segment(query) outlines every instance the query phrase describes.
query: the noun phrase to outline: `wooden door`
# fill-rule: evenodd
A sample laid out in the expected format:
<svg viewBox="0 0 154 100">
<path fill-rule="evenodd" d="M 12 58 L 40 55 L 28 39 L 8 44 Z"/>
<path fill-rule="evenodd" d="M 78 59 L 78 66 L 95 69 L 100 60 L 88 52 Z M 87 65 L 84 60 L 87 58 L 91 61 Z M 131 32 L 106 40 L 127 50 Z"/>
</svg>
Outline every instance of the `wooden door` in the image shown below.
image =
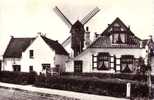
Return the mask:
<svg viewBox="0 0 154 100">
<path fill-rule="evenodd" d="M 82 73 L 82 70 L 83 62 L 79 60 L 78 61 L 74 61 L 74 72 L 77 73 Z"/>
</svg>

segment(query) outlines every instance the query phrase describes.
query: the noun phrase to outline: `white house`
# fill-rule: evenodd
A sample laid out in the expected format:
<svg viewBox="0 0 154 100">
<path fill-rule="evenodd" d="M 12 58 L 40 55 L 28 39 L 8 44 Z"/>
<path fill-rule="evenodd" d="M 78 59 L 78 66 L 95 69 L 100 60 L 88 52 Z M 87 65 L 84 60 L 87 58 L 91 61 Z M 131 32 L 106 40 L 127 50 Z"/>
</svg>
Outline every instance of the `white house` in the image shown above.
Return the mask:
<svg viewBox="0 0 154 100">
<path fill-rule="evenodd" d="M 130 27 L 128 27 L 118 18 L 117 18 L 112 22 L 114 23 L 109 24 L 107 28 L 85 49 L 78 55 L 71 59 L 66 63 L 66 71 L 69 72 L 105 72 L 110 73 L 119 72 L 123 72 L 136 73 L 140 68 L 140 62 L 141 60 L 146 63 L 147 50 L 146 45 L 148 40 L 142 40 L 136 36 L 135 35 L 130 29 Z"/>
<path fill-rule="evenodd" d="M 34 38 L 18 38 L 12 37 L 5 52 L 3 56 L 3 63 L 2 70 L 11 71 L 17 71 L 26 72 L 35 71 L 38 73 L 42 72 L 44 70 L 57 68 L 60 71 L 64 71 L 65 69 L 65 62 L 68 58 L 68 54 L 64 48 L 57 42 L 59 41 L 55 41 L 48 38 L 47 37 L 40 34 L 40 35 Z"/>
</svg>

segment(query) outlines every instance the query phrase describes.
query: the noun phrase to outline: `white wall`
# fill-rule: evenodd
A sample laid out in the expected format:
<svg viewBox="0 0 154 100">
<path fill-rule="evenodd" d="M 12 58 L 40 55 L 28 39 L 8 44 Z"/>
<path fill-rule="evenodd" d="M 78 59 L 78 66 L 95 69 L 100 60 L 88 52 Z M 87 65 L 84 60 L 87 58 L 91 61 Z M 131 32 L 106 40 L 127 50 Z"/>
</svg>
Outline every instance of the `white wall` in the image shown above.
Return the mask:
<svg viewBox="0 0 154 100">
<path fill-rule="evenodd" d="M 21 61 L 20 63 L 21 59 L 19 58 L 12 58 L 14 59 L 10 58 L 5 58 L 4 60 L 3 58 L 2 66 L 2 70 L 9 71 L 13 71 L 13 69 L 12 65 L 21 65 Z"/>
<path fill-rule="evenodd" d="M 22 53 L 22 57 L 18 59 L 16 58 L 8 58 L 4 59 L 3 65 L 2 66 L 2 70 L 13 71 L 13 69 L 12 65 L 14 64 L 21 65 L 21 71 L 24 72 L 29 72 L 29 66 L 33 66 L 33 70 L 37 72 L 39 74 L 42 70 L 42 64 L 50 64 L 51 67 L 57 67 L 54 65 L 60 65 L 62 71 L 66 70 L 65 69 L 65 63 L 68 59 L 69 58 L 65 55 L 63 55 L 55 54 L 55 50 L 54 50 L 47 45 L 43 39 L 39 36 L 38 36 L 26 50 Z M 32 50 L 33 50 L 34 56 L 35 57 L 31 58 L 29 56 L 29 51 Z"/>
<path fill-rule="evenodd" d="M 74 72 L 74 66 L 73 68 L 74 64 L 73 60 L 70 60 L 65 63 L 66 69 L 65 71 L 68 72 Z"/>
<path fill-rule="evenodd" d="M 60 69 L 61 71 L 65 71 L 66 67 L 65 69 L 65 63 L 68 59 L 69 58 L 65 55 L 62 55 L 56 54 L 55 59 L 55 65 L 60 65 Z"/>
<path fill-rule="evenodd" d="M 55 51 L 50 48 L 40 36 L 38 36 L 33 42 L 22 55 L 21 65 L 22 67 L 21 71 L 24 71 L 29 72 L 29 66 L 33 66 L 33 70 L 37 72 L 38 74 L 41 70 L 42 72 L 42 64 L 50 64 L 51 67 L 55 67 L 54 63 L 55 55 Z M 29 50 L 34 50 L 34 58 L 32 59 L 29 58 Z"/>
<path fill-rule="evenodd" d="M 114 48 L 115 49 L 108 48 L 100 49 L 102 48 L 98 49 L 88 49 L 86 50 L 81 54 L 71 61 L 67 63 L 66 70 L 67 72 L 71 72 L 75 70 L 71 70 L 74 69 L 74 65 L 73 61 L 76 60 L 82 60 L 83 62 L 83 72 L 97 72 L 99 71 L 95 69 L 94 71 L 92 68 L 92 55 L 97 55 L 98 52 L 109 52 L 111 56 L 116 55 L 117 58 L 120 58 L 122 54 L 123 55 L 133 55 L 136 57 L 134 58 L 139 58 L 141 55 L 141 57 L 145 57 L 145 49 L 124 49 L 120 48 L 122 49 Z"/>
</svg>

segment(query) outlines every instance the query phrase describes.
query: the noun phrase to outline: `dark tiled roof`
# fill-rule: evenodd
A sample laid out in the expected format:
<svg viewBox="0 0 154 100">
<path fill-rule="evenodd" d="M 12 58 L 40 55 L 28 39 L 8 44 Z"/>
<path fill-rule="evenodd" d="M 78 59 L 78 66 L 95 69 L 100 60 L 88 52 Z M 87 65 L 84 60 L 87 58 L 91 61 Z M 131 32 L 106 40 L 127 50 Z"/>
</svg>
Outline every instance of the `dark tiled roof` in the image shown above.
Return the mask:
<svg viewBox="0 0 154 100">
<path fill-rule="evenodd" d="M 105 36 L 102 36 L 100 37 L 89 46 L 89 48 L 140 48 L 140 45 L 139 44 L 135 45 L 127 44 L 112 44 L 109 37 Z"/>
<path fill-rule="evenodd" d="M 48 38 L 44 36 L 41 36 L 44 41 L 48 44 L 50 48 L 54 49 L 57 54 L 68 55 L 67 51 L 63 48 L 61 44 L 58 43 L 58 41 L 55 41 Z"/>
<path fill-rule="evenodd" d="M 20 58 L 22 56 L 22 52 L 25 51 L 28 46 L 32 43 L 35 38 L 16 38 L 12 37 L 5 52 L 3 56 L 5 58 Z"/>
<path fill-rule="evenodd" d="M 148 39 L 146 39 L 142 41 L 142 47 L 145 47 L 147 45 Z"/>
</svg>

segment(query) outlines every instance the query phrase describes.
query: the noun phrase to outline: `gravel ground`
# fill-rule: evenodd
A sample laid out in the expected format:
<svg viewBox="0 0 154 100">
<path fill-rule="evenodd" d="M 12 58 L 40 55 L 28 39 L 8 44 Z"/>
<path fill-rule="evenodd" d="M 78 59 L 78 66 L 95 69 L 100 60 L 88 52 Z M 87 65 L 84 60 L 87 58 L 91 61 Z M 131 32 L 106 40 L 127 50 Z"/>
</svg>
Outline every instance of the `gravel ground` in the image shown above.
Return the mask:
<svg viewBox="0 0 154 100">
<path fill-rule="evenodd" d="M 0 100 L 80 100 L 78 99 L 72 98 L 56 95 L 44 94 L 40 93 L 28 92 L 30 91 L 17 90 L 4 88 L 0 88 Z"/>
</svg>

